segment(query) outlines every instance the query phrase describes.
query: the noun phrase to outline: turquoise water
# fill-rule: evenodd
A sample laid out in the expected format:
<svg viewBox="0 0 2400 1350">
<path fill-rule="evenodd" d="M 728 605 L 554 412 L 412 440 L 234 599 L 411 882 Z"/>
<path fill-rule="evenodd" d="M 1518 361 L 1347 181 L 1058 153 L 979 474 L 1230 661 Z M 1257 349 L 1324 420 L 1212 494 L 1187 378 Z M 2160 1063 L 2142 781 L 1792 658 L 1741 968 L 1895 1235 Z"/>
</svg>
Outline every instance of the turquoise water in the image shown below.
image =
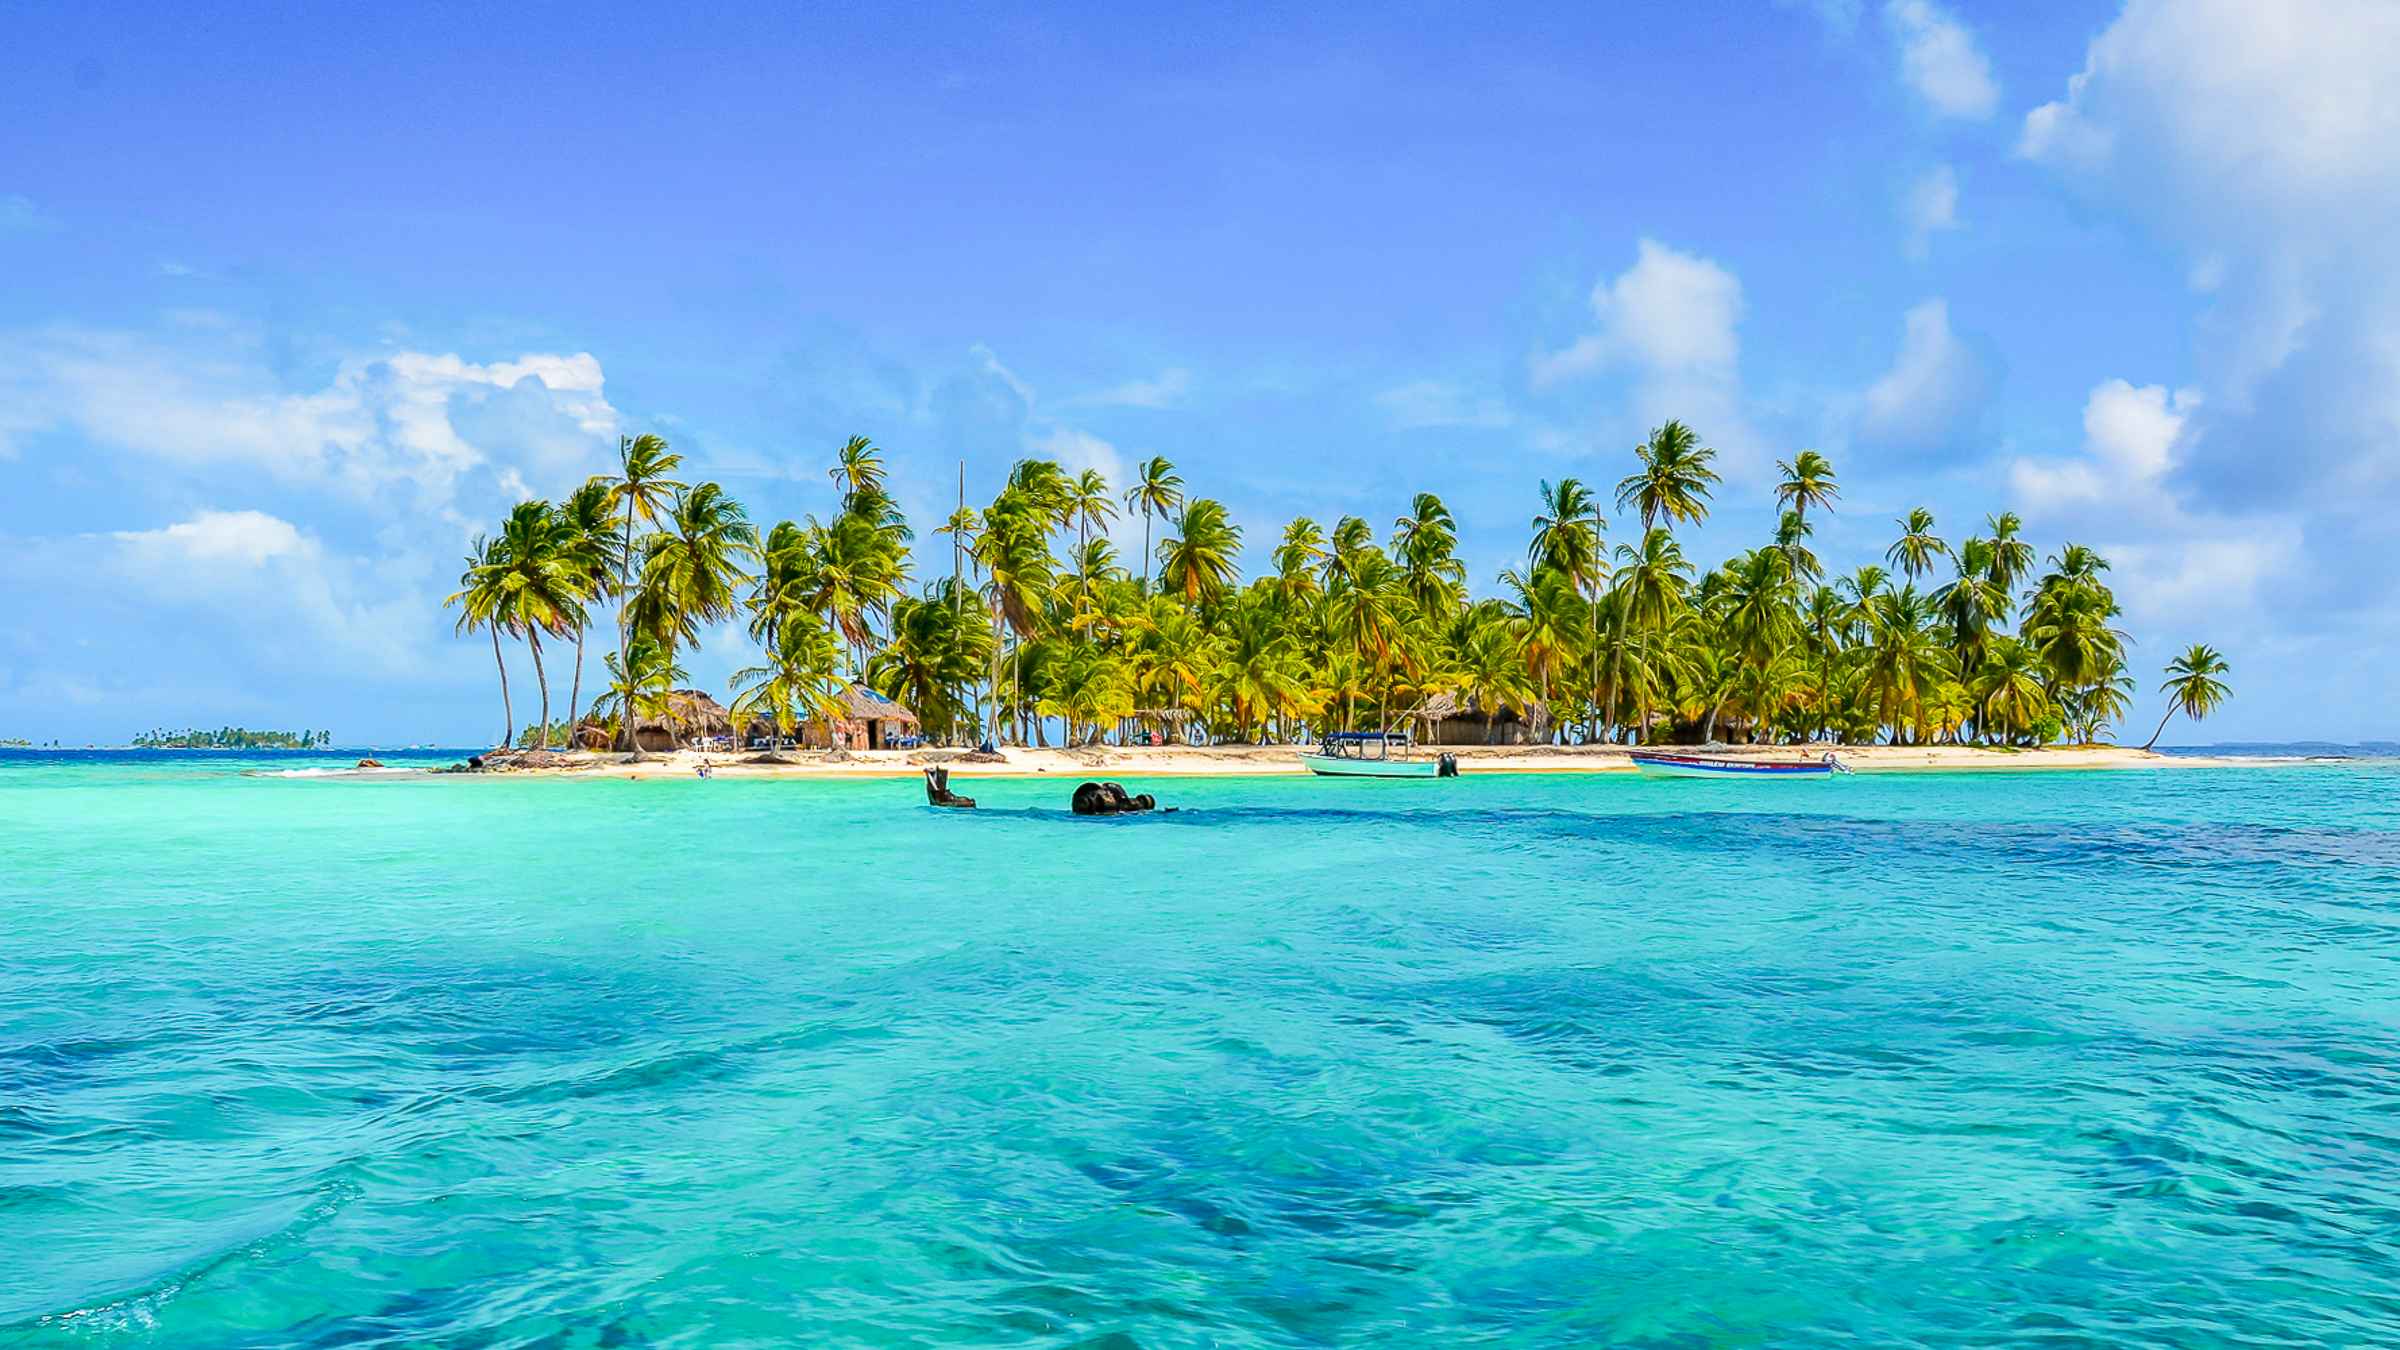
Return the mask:
<svg viewBox="0 0 2400 1350">
<path fill-rule="evenodd" d="M 1187 809 L 1172 817 L 1094 822 L 1066 814 L 1067 781 L 971 782 L 978 814 L 927 812 L 915 784 L 243 778 L 223 756 L 0 761 L 0 1345 L 1572 1345 L 2388 1344 L 2400 1339 L 2400 771 L 2385 763 L 2115 774 L 1859 777 L 1818 785 L 1477 776 L 1442 784 L 1266 780 L 1134 782 Z"/>
</svg>

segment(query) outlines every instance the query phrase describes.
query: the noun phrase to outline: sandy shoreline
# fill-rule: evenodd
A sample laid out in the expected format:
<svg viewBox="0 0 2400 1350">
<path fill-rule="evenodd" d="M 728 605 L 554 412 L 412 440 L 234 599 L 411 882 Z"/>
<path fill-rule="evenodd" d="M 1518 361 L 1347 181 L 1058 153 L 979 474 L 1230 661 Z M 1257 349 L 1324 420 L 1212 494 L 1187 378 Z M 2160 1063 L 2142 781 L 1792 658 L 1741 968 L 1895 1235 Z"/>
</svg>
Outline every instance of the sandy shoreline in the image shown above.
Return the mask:
<svg viewBox="0 0 2400 1350">
<path fill-rule="evenodd" d="M 683 751 L 629 762 L 617 755 L 574 753 L 554 768 L 521 771 L 574 777 L 689 778 L 706 759 L 717 777 L 730 778 L 829 779 L 915 776 L 928 764 L 949 764 L 959 779 L 1014 777 L 1102 778 L 1297 775 L 1306 773 L 1291 746 L 1148 747 L 1100 746 L 1074 750 L 1005 748 L 998 763 L 966 761 L 964 750 L 932 748 L 912 751 L 851 751 L 832 759 L 819 752 L 786 752 L 787 764 L 752 764 L 739 757 Z M 1860 773 L 1909 772 L 2107 770 L 2222 766 L 2255 761 L 2165 755 L 2115 746 L 2059 747 L 2014 751 L 1958 746 L 1840 747 L 1842 762 Z M 1458 756 L 1462 773 L 1634 773 L 1627 746 L 1474 747 L 1447 747 Z M 1816 757 L 1823 750 L 1803 747 L 1765 747 L 1723 750 L 1728 757 L 1789 761 Z"/>
</svg>

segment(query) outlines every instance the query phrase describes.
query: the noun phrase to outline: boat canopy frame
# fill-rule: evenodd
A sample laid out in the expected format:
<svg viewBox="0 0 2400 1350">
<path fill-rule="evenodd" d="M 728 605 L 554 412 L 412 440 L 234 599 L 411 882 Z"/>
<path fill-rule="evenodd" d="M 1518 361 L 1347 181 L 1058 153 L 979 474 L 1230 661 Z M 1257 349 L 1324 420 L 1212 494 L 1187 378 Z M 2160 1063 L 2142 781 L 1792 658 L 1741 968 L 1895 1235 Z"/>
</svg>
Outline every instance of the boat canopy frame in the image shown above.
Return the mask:
<svg viewBox="0 0 2400 1350">
<path fill-rule="evenodd" d="M 1395 748 L 1406 750 L 1414 745 L 1409 733 L 1392 731 L 1343 731 L 1325 733 L 1319 737 L 1319 750 L 1325 757 L 1364 760 L 1388 760 Z"/>
</svg>

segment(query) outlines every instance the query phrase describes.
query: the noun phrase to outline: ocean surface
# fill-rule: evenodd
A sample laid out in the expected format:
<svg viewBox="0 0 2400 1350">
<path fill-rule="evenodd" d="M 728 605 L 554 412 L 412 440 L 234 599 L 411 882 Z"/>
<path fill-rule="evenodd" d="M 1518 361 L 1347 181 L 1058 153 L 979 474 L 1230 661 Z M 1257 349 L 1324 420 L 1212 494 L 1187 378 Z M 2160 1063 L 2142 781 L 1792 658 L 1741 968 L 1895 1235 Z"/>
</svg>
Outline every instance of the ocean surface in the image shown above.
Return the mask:
<svg viewBox="0 0 2400 1350">
<path fill-rule="evenodd" d="M 332 1346 L 2349 1345 L 2400 1343 L 2400 765 L 2390 760 L 2121 773 L 1863 776 L 1816 784 L 1485 775 L 1443 783 L 1153 779 L 1174 816 L 1074 819 L 1066 781 L 960 781 L 984 810 L 930 812 L 917 784 L 296 777 L 346 757 L 0 753 L 0 1346 Z"/>
</svg>

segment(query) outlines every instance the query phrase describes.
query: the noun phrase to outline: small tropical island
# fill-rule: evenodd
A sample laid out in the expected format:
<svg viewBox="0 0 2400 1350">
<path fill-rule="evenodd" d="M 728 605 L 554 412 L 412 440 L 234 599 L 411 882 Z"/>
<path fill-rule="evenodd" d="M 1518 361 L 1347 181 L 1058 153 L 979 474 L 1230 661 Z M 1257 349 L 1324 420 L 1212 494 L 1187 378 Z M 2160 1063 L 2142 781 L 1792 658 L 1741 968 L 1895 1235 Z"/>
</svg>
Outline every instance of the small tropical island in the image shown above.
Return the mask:
<svg viewBox="0 0 2400 1350">
<path fill-rule="evenodd" d="M 841 493 L 833 516 L 759 526 L 718 482 L 681 480 L 681 458 L 656 434 L 621 439 L 617 472 L 592 478 L 563 501 L 526 500 L 472 547 L 454 595 L 458 631 L 488 638 L 504 722 L 497 745 L 533 752 L 526 766 L 627 770 L 623 752 L 764 749 L 768 766 L 795 766 L 781 751 L 811 747 L 846 761 L 885 751 L 922 764 L 941 747 L 977 747 L 996 764 L 1051 754 L 1172 772 L 1179 753 L 1254 772 L 1329 731 L 1406 730 L 1421 743 L 1479 749 L 1497 768 L 1619 767 L 1634 746 L 1840 747 L 1879 767 L 2096 766 L 2146 762 L 2168 719 L 2204 719 L 2228 697 L 2224 657 L 2196 642 L 2163 664 L 2167 714 L 2136 751 L 2115 744 L 2137 687 L 2105 556 L 2065 540 L 2045 555 L 2005 509 L 1953 542 L 1922 507 L 1900 516 L 1881 554 L 1835 572 L 1810 542 L 1842 496 L 1834 465 L 1812 450 L 1777 463 L 1773 535 L 1711 567 L 1694 563 L 1677 531 L 1708 519 L 1721 481 L 1712 449 L 1684 422 L 1652 429 L 1610 492 L 1571 477 L 1537 485 L 1522 558 L 1478 595 L 1457 552 L 1457 521 L 1439 496 L 1421 491 L 1382 529 L 1359 516 L 1286 522 L 1260 575 L 1242 576 L 1244 527 L 1155 456 L 1125 485 L 1039 457 L 1019 460 L 988 505 L 960 506 L 922 541 L 887 488 L 884 452 L 861 436 L 836 450 L 828 475 Z M 692 686 L 682 658 L 714 630 L 753 648 L 722 699 Z M 530 663 L 539 712 L 520 737 L 510 650 Z M 597 625 L 608 624 L 595 699 L 584 705 L 586 652 Z M 1137 516 L 1142 552 L 1121 556 L 1111 530 Z M 564 662 L 568 718 L 553 718 L 553 686 Z"/>
<path fill-rule="evenodd" d="M 173 731 L 153 729 L 135 736 L 128 744 L 137 749 L 198 749 L 255 751 L 264 750 L 305 750 L 328 748 L 333 740 L 330 730 L 306 731 L 253 730 L 229 725 L 212 730 L 188 729 Z"/>
</svg>

